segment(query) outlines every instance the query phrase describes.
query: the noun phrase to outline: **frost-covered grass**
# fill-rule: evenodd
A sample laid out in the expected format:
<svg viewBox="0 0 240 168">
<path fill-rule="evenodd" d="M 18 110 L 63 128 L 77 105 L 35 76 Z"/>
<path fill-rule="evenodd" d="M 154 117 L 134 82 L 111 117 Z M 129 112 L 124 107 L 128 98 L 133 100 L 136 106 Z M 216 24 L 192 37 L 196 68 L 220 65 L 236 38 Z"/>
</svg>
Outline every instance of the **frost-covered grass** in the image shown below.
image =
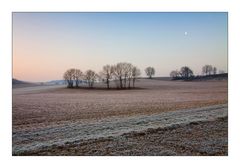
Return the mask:
<svg viewBox="0 0 240 168">
<path fill-rule="evenodd" d="M 58 145 L 63 145 L 66 143 L 75 143 L 90 139 L 96 139 L 104 137 L 109 137 L 118 136 L 126 133 L 133 132 L 140 132 L 146 130 L 150 128 L 157 128 L 174 127 L 178 127 L 178 125 L 187 124 L 191 122 L 206 121 L 210 121 L 227 116 L 227 105 L 217 105 L 213 106 L 194 109 L 160 113 L 160 114 L 133 116 L 125 118 L 119 118 L 115 117 L 110 119 L 104 119 L 97 121 L 86 123 L 73 122 L 73 123 L 64 124 L 48 128 L 44 128 L 36 129 L 32 131 L 13 131 L 13 153 L 16 154 L 27 151 L 36 150 L 47 146 Z"/>
</svg>

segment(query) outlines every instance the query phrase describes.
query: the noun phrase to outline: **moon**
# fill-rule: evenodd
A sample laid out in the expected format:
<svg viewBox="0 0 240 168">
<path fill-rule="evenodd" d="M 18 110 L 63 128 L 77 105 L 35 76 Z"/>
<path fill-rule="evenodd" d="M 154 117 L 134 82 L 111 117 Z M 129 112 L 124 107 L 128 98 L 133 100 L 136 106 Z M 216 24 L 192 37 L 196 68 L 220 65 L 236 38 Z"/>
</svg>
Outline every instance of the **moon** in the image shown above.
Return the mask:
<svg viewBox="0 0 240 168">
<path fill-rule="evenodd" d="M 184 32 L 185 37 L 188 33 L 189 32 Z"/>
</svg>

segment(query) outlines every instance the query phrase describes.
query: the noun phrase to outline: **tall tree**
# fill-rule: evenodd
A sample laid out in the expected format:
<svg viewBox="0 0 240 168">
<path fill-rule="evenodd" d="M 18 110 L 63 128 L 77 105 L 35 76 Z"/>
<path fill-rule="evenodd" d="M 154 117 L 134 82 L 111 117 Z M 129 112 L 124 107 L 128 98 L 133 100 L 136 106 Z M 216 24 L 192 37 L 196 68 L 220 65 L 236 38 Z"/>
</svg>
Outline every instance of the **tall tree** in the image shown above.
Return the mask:
<svg viewBox="0 0 240 168">
<path fill-rule="evenodd" d="M 94 84 L 94 83 L 96 80 L 98 76 L 95 72 L 96 71 L 90 70 L 88 70 L 86 71 L 84 77 L 85 75 L 85 80 L 87 81 L 88 85 L 88 86 L 92 88 Z"/>
<path fill-rule="evenodd" d="M 72 69 L 68 69 L 64 74 L 63 77 L 64 79 L 67 83 L 67 87 L 72 88 L 73 87 L 74 77 L 75 79 L 74 73 L 75 75 L 75 69 L 74 68 L 70 68 Z"/>
<path fill-rule="evenodd" d="M 175 78 L 177 78 L 179 76 L 179 72 L 176 70 L 174 70 L 170 72 L 170 77 Z"/>
<path fill-rule="evenodd" d="M 75 69 L 74 75 L 74 79 L 75 81 L 76 87 L 79 87 L 79 83 L 82 78 L 83 78 L 83 74 L 81 70 L 79 69 Z"/>
<path fill-rule="evenodd" d="M 152 67 L 147 67 L 145 70 L 146 75 L 151 79 L 153 75 L 154 77 L 155 74 L 155 69 Z"/>
<path fill-rule="evenodd" d="M 217 73 L 217 68 L 215 67 L 213 67 L 213 74 L 216 75 Z"/>
<path fill-rule="evenodd" d="M 123 63 L 123 73 L 124 87 L 125 89 L 127 86 L 127 80 L 129 80 L 130 79 L 132 75 L 132 71 L 133 65 L 130 63 Z"/>
<path fill-rule="evenodd" d="M 139 70 L 135 65 L 132 69 L 132 77 L 133 83 L 133 87 L 135 87 L 135 82 L 138 76 L 139 77 L 141 74 L 140 68 Z"/>
<path fill-rule="evenodd" d="M 211 74 L 213 70 L 213 69 L 212 65 L 206 65 L 202 67 L 202 73 L 206 75 L 211 75 Z"/>
<path fill-rule="evenodd" d="M 107 87 L 109 90 L 110 86 L 110 80 L 112 77 L 114 70 L 113 66 L 109 65 L 105 65 L 100 73 L 100 75 L 104 80 L 105 81 L 106 80 Z"/>
<path fill-rule="evenodd" d="M 113 66 L 113 73 L 115 77 L 115 78 L 119 80 L 119 84 L 120 88 L 123 88 L 123 82 L 122 84 L 123 80 L 123 72 L 124 74 L 123 68 L 123 64 L 125 63 L 117 63 L 117 64 Z M 117 86 L 118 88 L 118 85 Z"/>
<path fill-rule="evenodd" d="M 180 73 L 182 77 L 186 80 L 187 80 L 191 77 L 193 76 L 193 72 L 189 67 L 185 66 L 181 68 Z"/>
</svg>

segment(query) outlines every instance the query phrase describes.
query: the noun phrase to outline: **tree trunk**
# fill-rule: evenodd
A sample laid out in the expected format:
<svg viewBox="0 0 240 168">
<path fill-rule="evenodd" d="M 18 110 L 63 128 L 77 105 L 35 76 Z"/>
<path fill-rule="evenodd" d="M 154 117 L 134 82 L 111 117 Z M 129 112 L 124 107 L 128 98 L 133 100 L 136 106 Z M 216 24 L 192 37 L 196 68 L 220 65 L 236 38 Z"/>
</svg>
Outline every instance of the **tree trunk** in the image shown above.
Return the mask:
<svg viewBox="0 0 240 168">
<path fill-rule="evenodd" d="M 127 86 L 127 76 L 125 74 L 124 85 L 125 89 Z"/>
<path fill-rule="evenodd" d="M 88 83 L 89 87 L 91 87 L 91 83 L 89 79 Z"/>
<path fill-rule="evenodd" d="M 131 78 L 129 78 L 128 88 L 130 88 Z"/>
<path fill-rule="evenodd" d="M 109 90 L 109 79 L 107 79 L 107 87 Z"/>
<path fill-rule="evenodd" d="M 119 79 L 120 83 L 120 87 L 122 90 L 122 78 L 121 77 Z"/>
<path fill-rule="evenodd" d="M 78 87 L 78 85 L 79 81 L 77 79 L 76 81 L 76 87 Z"/>
</svg>

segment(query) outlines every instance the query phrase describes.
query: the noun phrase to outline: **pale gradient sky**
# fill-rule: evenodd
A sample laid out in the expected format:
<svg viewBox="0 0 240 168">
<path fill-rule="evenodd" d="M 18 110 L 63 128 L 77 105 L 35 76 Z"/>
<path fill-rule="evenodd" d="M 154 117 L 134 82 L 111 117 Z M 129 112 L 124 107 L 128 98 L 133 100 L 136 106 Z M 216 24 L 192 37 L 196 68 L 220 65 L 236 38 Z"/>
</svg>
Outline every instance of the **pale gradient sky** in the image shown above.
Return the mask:
<svg viewBox="0 0 240 168">
<path fill-rule="evenodd" d="M 156 76 L 168 76 L 171 70 L 179 69 L 183 66 L 187 65 L 193 70 L 195 74 L 201 74 L 201 69 L 203 65 L 208 64 L 215 66 L 220 70 L 227 71 L 227 13 L 13 13 L 13 77 L 21 80 L 38 82 L 51 80 L 62 79 L 63 74 L 66 69 L 74 67 L 83 70 L 92 69 L 99 72 L 104 64 L 114 64 L 118 62 L 129 62 L 139 67 L 143 75 L 145 67 L 152 66 L 156 68 Z"/>
</svg>

